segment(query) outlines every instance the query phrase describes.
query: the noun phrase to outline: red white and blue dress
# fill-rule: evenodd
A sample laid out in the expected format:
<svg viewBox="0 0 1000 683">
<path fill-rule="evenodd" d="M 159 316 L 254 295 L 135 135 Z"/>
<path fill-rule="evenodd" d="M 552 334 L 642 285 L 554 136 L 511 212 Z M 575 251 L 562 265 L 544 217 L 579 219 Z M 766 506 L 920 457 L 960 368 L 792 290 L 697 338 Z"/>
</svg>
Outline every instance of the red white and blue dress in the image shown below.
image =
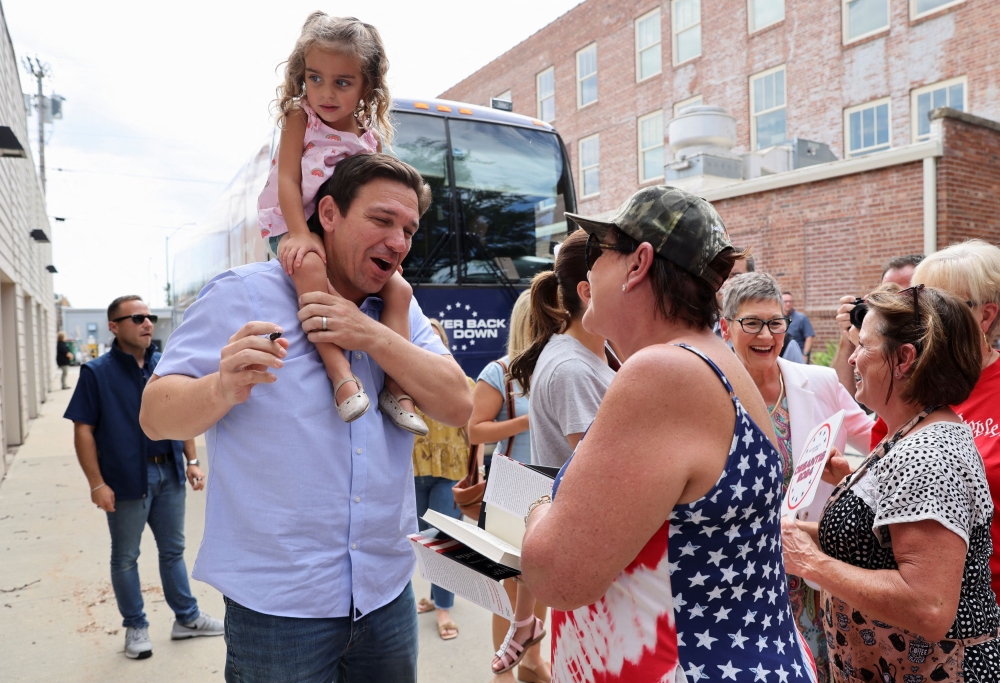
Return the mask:
<svg viewBox="0 0 1000 683">
<path fill-rule="evenodd" d="M 772 443 L 744 409 L 724 374 L 710 358 L 691 346 L 678 345 L 700 356 L 715 372 L 731 396 L 737 416 L 731 449 L 721 476 L 713 488 L 696 502 L 676 506 L 669 519 L 669 572 L 673 587 L 679 660 L 689 682 L 724 681 L 779 683 L 816 683 L 816 672 L 810 651 L 795 626 L 788 594 L 782 555 L 780 517 L 782 485 L 782 459 Z"/>
</svg>

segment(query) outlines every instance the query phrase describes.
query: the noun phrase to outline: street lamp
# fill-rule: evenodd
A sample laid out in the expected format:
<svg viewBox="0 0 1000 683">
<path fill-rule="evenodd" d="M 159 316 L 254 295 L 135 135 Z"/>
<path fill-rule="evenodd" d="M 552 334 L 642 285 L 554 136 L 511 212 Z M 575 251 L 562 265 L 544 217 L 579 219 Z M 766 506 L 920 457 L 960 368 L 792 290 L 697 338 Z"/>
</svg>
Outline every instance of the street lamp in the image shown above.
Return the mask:
<svg viewBox="0 0 1000 683">
<path fill-rule="evenodd" d="M 196 225 L 196 222 L 189 222 L 179 226 L 166 236 L 165 241 L 165 279 L 166 303 L 168 307 L 173 303 L 171 299 L 172 293 L 172 280 L 170 268 L 169 249 L 169 240 L 183 228 Z"/>
</svg>

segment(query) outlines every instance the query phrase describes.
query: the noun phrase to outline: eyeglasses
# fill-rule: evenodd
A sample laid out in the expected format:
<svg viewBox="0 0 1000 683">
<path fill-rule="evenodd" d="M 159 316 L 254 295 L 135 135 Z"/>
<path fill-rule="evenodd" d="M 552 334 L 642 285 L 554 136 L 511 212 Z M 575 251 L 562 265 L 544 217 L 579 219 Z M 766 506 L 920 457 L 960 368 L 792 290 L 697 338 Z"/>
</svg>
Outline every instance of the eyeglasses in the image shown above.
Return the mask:
<svg viewBox="0 0 1000 683">
<path fill-rule="evenodd" d="M 787 331 L 790 320 L 786 317 L 778 317 L 765 321 L 755 317 L 747 317 L 736 319 L 727 319 L 733 322 L 737 322 L 745 333 L 756 335 L 761 333 L 765 324 L 773 335 L 782 334 Z"/>
<path fill-rule="evenodd" d="M 629 247 L 620 245 L 604 243 L 600 242 L 595 234 L 591 233 L 588 237 L 585 250 L 586 260 L 586 266 L 588 271 L 592 270 L 597 260 L 602 254 L 604 249 L 624 253 L 632 253 L 634 250 Z"/>
<path fill-rule="evenodd" d="M 124 316 L 111 320 L 111 322 L 118 323 L 130 318 L 134 324 L 139 325 L 144 323 L 145 319 L 149 319 L 151 323 L 156 324 L 158 320 L 158 316 L 154 314 L 136 314 L 132 315 Z"/>
<path fill-rule="evenodd" d="M 854 307 L 849 313 L 851 325 L 860 330 L 864 319 L 868 311 L 868 306 L 865 299 L 857 298 L 854 303 Z M 914 318 L 916 324 L 920 325 L 919 304 L 919 292 L 925 288 L 924 283 L 898 291 L 900 295 L 912 292 L 914 300 Z M 974 307 L 974 302 L 969 301 L 965 302 L 971 307 Z"/>
</svg>

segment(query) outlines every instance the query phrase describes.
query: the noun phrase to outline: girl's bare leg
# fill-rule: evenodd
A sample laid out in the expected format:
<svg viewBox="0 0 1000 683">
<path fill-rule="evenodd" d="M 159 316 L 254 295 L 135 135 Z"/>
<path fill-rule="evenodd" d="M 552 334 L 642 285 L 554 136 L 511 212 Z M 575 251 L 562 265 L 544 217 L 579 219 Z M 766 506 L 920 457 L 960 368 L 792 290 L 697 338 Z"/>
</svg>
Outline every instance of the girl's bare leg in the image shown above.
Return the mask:
<svg viewBox="0 0 1000 683">
<path fill-rule="evenodd" d="M 383 301 L 383 308 L 380 318 L 380 322 L 406 340 L 410 340 L 409 319 L 409 310 L 412 297 L 412 288 L 397 271 L 381 290 L 379 294 Z M 409 398 L 399 399 L 405 393 L 399 384 L 392 378 L 386 375 L 385 380 L 385 386 L 397 400 L 402 408 L 410 413 L 416 408 Z"/>
<path fill-rule="evenodd" d="M 304 257 L 301 266 L 294 271 L 292 279 L 299 297 L 308 292 L 327 292 L 327 278 L 326 267 L 319 255 L 310 251 Z M 335 387 L 342 380 L 353 377 L 350 364 L 341 348 L 331 343 L 316 343 L 316 347 L 324 364 L 328 376 Z M 337 392 L 336 401 L 338 405 L 361 389 L 355 381 L 348 381 L 341 386 Z"/>
<path fill-rule="evenodd" d="M 514 612 L 514 619 L 518 622 L 524 621 L 535 614 L 536 601 L 529 587 L 522 581 L 517 581 L 516 586 L 516 600 Z M 544 664 L 539 651 L 540 643 L 526 651 L 523 662 L 527 663 L 529 667 L 534 668 Z M 534 628 L 533 619 L 529 624 L 516 629 L 513 638 L 517 642 L 522 643 L 531 638 Z M 498 656 L 493 658 L 493 669 L 503 668 L 503 663 Z M 511 622 L 506 622 L 508 626 L 500 640 L 496 645 L 498 650 L 501 645 Z M 494 625 L 494 636 L 496 631 Z"/>
</svg>

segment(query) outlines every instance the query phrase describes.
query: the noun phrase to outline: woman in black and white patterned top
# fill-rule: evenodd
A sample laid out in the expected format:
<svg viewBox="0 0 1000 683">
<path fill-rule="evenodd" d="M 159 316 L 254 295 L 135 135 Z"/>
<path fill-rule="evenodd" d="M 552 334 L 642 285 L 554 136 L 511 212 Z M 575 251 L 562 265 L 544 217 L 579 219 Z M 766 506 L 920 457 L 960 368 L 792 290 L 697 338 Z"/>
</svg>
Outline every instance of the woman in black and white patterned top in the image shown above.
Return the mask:
<svg viewBox="0 0 1000 683">
<path fill-rule="evenodd" d="M 859 401 L 876 410 L 889 426 L 889 435 L 859 468 L 838 485 L 818 525 L 784 519 L 783 540 L 786 569 L 823 587 L 824 622 L 834 681 L 880 681 L 898 683 L 922 683 L 931 681 L 1000 682 L 1000 609 L 990 586 L 990 524 L 994 511 L 982 463 L 970 431 L 947 406 L 961 402 L 973 389 L 980 371 L 979 330 L 966 303 L 949 293 L 921 286 L 902 291 L 889 284 L 869 294 L 858 347 L 852 357 Z M 831 478 L 842 463 L 834 462 L 826 470 Z"/>
</svg>

